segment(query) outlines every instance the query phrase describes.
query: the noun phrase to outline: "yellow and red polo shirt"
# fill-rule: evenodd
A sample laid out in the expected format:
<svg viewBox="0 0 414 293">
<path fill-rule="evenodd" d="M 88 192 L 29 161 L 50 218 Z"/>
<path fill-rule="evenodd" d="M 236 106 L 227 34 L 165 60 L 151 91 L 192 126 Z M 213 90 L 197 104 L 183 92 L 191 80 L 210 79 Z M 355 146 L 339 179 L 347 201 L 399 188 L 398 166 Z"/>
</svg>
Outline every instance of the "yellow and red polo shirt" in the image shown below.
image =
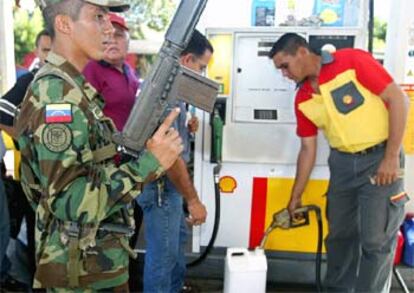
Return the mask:
<svg viewBox="0 0 414 293">
<path fill-rule="evenodd" d="M 297 93 L 295 101 L 295 111 L 297 119 L 297 135 L 301 137 L 316 136 L 318 127 L 323 130 L 331 147 L 348 152 L 356 152 L 386 140 L 388 136 L 388 113 L 385 103 L 379 96 L 393 80 L 383 67 L 367 52 L 357 49 L 342 49 L 332 54 L 323 51 L 322 58 L 322 65 L 319 77 L 319 86 L 320 94 L 315 93 L 308 80 L 304 81 Z"/>
</svg>

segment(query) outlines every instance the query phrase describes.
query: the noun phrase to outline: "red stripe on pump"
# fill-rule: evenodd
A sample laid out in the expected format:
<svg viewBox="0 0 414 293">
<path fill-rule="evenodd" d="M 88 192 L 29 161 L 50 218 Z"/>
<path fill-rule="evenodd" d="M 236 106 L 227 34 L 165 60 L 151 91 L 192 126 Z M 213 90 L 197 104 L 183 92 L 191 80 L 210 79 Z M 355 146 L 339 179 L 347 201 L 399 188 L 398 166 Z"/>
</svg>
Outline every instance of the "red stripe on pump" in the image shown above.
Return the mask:
<svg viewBox="0 0 414 293">
<path fill-rule="evenodd" d="M 266 205 L 267 197 L 267 178 L 254 178 L 253 181 L 252 210 L 251 208 L 250 236 L 249 243 L 249 248 L 254 248 L 258 246 L 264 234 L 265 226 Z"/>
</svg>

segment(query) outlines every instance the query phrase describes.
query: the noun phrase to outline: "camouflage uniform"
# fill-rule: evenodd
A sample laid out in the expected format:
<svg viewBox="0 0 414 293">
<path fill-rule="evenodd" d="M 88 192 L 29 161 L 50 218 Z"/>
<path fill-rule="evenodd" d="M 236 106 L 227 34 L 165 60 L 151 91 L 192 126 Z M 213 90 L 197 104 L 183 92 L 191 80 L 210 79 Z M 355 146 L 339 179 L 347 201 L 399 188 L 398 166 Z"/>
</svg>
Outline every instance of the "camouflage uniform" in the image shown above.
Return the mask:
<svg viewBox="0 0 414 293">
<path fill-rule="evenodd" d="M 94 89 L 75 68 L 61 56 L 50 53 L 47 59 L 48 63 L 38 72 L 22 104 L 21 111 L 16 123 L 16 129 L 19 136 L 18 140 L 22 155 L 21 174 L 21 182 L 26 194 L 36 210 L 36 246 L 37 268 L 34 287 L 40 288 L 87 288 L 95 290 L 118 286 L 128 281 L 128 238 L 125 233 L 127 224 L 132 225 L 132 210 L 125 213 L 127 204 L 140 194 L 143 182 L 152 181 L 161 175 L 162 169 L 155 157 L 149 152 L 143 152 L 139 159 L 116 166 L 112 158 L 115 153 L 115 147 L 111 141 L 113 130 L 113 122 L 102 114 L 103 100 Z"/>
</svg>

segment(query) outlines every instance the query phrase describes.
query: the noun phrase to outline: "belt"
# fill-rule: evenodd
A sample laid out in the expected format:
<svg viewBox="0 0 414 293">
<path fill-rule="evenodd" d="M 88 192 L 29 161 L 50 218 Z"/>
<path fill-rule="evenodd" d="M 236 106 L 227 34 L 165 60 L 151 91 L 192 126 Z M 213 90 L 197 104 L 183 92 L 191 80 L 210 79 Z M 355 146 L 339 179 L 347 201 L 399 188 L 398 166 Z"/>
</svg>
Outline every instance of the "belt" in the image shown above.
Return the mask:
<svg viewBox="0 0 414 293">
<path fill-rule="evenodd" d="M 352 155 L 361 156 L 369 154 L 374 152 L 385 147 L 387 143 L 387 141 L 384 141 L 380 143 L 365 149 L 354 153 L 350 153 L 341 151 L 336 149 L 333 150 L 336 150 L 338 152 L 347 154 Z"/>
</svg>

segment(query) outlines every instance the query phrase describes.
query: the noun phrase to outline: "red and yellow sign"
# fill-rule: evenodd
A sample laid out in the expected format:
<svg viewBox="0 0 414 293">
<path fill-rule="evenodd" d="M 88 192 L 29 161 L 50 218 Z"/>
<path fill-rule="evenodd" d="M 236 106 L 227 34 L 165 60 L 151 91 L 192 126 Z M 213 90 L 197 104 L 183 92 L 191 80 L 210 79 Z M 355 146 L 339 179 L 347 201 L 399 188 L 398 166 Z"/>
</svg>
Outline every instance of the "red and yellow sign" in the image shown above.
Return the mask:
<svg viewBox="0 0 414 293">
<path fill-rule="evenodd" d="M 288 178 L 254 178 L 253 183 L 253 188 L 249 248 L 258 247 L 266 229 L 271 223 L 273 214 L 282 209 L 287 207 L 290 197 L 290 193 L 295 180 Z M 316 216 L 312 211 L 310 214 L 310 225 L 287 230 L 275 229 L 267 240 L 265 248 L 273 250 L 283 251 L 312 253 L 316 252 L 318 232 Z M 326 204 L 326 193 L 328 185 L 328 180 L 310 180 L 303 195 L 302 200 L 302 205 L 313 204 L 320 207 L 323 215 L 323 238 L 327 236 L 328 226 L 325 214 Z M 325 246 L 322 250 L 325 251 Z"/>
</svg>

